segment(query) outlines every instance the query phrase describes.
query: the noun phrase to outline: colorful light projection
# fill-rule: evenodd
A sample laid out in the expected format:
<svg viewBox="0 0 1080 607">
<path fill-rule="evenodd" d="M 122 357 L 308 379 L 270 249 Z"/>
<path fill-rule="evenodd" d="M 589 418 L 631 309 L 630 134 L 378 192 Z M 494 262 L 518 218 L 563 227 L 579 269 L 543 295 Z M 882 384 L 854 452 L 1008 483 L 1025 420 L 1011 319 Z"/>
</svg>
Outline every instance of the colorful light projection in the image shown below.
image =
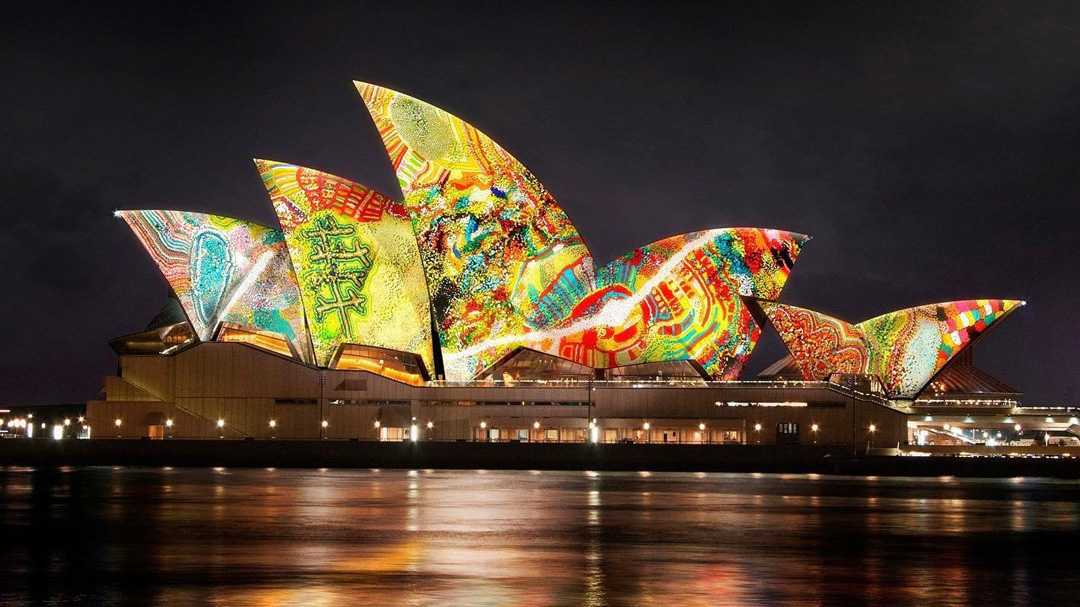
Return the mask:
<svg viewBox="0 0 1080 607">
<path fill-rule="evenodd" d="M 777 303 L 761 301 L 760 305 L 772 325 L 780 335 L 792 356 L 793 360 L 806 380 L 822 380 L 834 373 L 861 374 L 869 368 L 870 352 L 861 331 L 855 326 L 841 320 L 807 309 Z"/>
<path fill-rule="evenodd" d="M 311 361 L 310 347 L 299 292 L 281 232 L 258 224 L 216 215 L 166 210 L 134 210 L 115 213 L 128 224 L 171 286 L 198 337 L 209 342 L 221 322 L 283 335 L 306 363 Z"/>
<path fill-rule="evenodd" d="M 551 329 L 496 337 L 458 353 L 444 354 L 444 364 L 454 364 L 456 358 L 499 346 L 523 346 L 596 368 L 607 368 L 652 362 L 692 360 L 715 379 L 735 379 L 758 341 L 760 329 L 740 296 L 778 298 L 807 236 L 788 232 L 750 228 L 727 228 L 674 236 L 638 249 L 604 266 L 597 273 L 598 288 L 577 303 L 565 324 Z"/>
<path fill-rule="evenodd" d="M 764 302 L 760 304 L 785 343 L 806 379 L 820 380 L 835 372 L 868 373 L 880 377 L 889 395 L 898 398 L 913 399 L 953 357 L 994 323 L 1025 304 L 1021 300 L 979 299 L 930 304 L 889 313 L 852 325 L 816 312 L 784 305 Z M 851 371 L 857 362 L 861 364 L 860 371 Z"/>
<path fill-rule="evenodd" d="M 308 319 L 317 365 L 330 366 L 341 344 L 356 343 L 419 354 L 429 370 L 433 369 L 433 351 L 427 289 L 415 237 L 403 205 L 359 184 L 309 168 L 266 160 L 255 160 L 283 229 Z"/>
<path fill-rule="evenodd" d="M 538 179 L 497 143 L 461 119 L 415 98 L 382 87 L 356 82 L 356 86 L 375 123 L 397 175 L 417 238 L 438 327 L 448 379 L 468 379 L 506 354 L 511 347 L 498 338 L 549 329 L 566 323 L 577 302 L 595 289 L 592 256 L 571 221 Z M 498 344 L 477 350 L 480 343 Z"/>
<path fill-rule="evenodd" d="M 674 236 L 640 248 L 602 267 L 597 273 L 598 289 L 579 303 L 574 316 L 587 318 L 584 329 L 561 338 L 551 353 L 601 369 L 643 363 L 689 360 L 695 362 L 713 379 L 736 379 L 760 337 L 760 329 L 740 296 L 776 299 L 780 294 L 807 236 L 782 231 L 751 228 L 727 228 Z"/>
</svg>

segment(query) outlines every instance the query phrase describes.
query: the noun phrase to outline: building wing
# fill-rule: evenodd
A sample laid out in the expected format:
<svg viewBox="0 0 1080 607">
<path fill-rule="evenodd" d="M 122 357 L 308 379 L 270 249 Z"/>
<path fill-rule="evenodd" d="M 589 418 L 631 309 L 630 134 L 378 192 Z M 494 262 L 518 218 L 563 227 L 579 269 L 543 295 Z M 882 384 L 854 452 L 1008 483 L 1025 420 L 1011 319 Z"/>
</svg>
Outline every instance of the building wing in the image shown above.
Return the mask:
<svg viewBox="0 0 1080 607">
<path fill-rule="evenodd" d="M 871 356 L 868 372 L 880 376 L 889 394 L 897 398 L 913 399 L 955 355 L 986 331 L 991 325 L 1022 306 L 1023 301 L 996 299 L 975 299 L 925 305 L 892 312 L 856 324 L 869 344 Z"/>
<path fill-rule="evenodd" d="M 359 344 L 418 354 L 428 369 L 433 368 L 433 349 L 427 289 L 416 242 L 409 219 L 402 205 L 377 192 L 349 180 L 309 168 L 267 160 L 255 161 L 281 224 L 308 321 L 317 364 L 329 367 L 344 344 Z"/>
<path fill-rule="evenodd" d="M 187 318 L 200 340 L 210 341 L 223 323 L 280 336 L 303 361 L 311 362 L 310 345 L 298 288 L 281 232 L 255 223 L 222 216 L 169 210 L 134 210 L 115 213 L 127 223 L 160 270 L 176 295 Z"/>
<path fill-rule="evenodd" d="M 813 381 L 826 380 L 834 373 L 853 374 L 863 374 L 868 372 L 871 357 L 869 347 L 860 329 L 856 326 L 839 319 L 808 309 L 773 302 L 759 301 L 759 305 L 791 354 L 791 358 L 805 380 Z"/>
<path fill-rule="evenodd" d="M 355 83 L 384 142 L 415 229 L 440 336 L 448 379 L 469 379 L 513 350 L 513 336 L 567 324 L 577 301 L 594 289 L 592 256 L 572 222 L 539 180 L 495 141 L 461 119 L 418 99 L 373 84 Z"/>
<path fill-rule="evenodd" d="M 713 379 L 736 379 L 760 337 L 760 329 L 741 296 L 776 299 L 784 286 L 807 236 L 784 231 L 753 228 L 726 228 L 676 235 L 639 248 L 597 270 L 597 289 L 579 304 L 578 316 L 587 317 L 580 330 L 560 338 L 555 354 L 599 368 L 676 361 L 693 361 Z"/>
</svg>

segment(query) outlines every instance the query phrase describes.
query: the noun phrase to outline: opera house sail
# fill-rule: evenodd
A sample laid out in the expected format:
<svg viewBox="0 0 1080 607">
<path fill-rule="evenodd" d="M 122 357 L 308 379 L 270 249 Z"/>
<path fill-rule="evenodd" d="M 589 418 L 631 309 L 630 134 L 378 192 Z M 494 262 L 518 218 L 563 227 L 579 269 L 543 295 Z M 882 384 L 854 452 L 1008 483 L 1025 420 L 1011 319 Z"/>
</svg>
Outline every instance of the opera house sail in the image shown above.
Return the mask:
<svg viewBox="0 0 1080 607">
<path fill-rule="evenodd" d="M 434 368 L 431 329 L 427 292 L 411 224 L 400 203 L 352 181 L 312 169 L 279 162 L 255 160 L 282 227 L 306 313 L 317 364 L 331 367 L 343 344 L 360 343 L 420 355 L 429 371 Z"/>
<path fill-rule="evenodd" d="M 888 394 L 894 398 L 913 399 L 949 361 L 997 322 L 1023 305 L 1022 300 L 978 299 L 938 303 L 909 308 L 881 315 L 854 325 L 818 312 L 775 302 L 759 303 L 789 350 L 795 363 L 806 380 L 822 380 L 834 373 L 875 375 L 882 381 Z"/>
<path fill-rule="evenodd" d="M 294 355 L 309 363 L 312 358 L 299 292 L 281 231 L 254 223 L 216 215 L 170 210 L 116 211 L 129 226 L 166 279 L 179 301 L 196 335 L 203 341 L 210 341 L 227 324 L 256 331 L 267 332 L 281 337 Z"/>
</svg>

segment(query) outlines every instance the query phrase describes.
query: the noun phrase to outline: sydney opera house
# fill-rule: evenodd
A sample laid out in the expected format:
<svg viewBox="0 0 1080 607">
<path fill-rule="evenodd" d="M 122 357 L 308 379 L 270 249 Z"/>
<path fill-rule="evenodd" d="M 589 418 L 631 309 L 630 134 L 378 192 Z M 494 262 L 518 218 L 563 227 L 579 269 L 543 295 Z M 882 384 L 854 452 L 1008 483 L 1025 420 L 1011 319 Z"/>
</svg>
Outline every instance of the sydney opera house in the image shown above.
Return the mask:
<svg viewBox="0 0 1080 607">
<path fill-rule="evenodd" d="M 119 359 L 117 375 L 106 377 L 102 397 L 88 403 L 87 414 L 95 436 L 146 437 L 407 440 L 877 445 L 977 440 L 976 432 L 954 431 L 968 423 L 1016 438 L 1027 427 L 1069 424 L 1021 406 L 1021 392 L 973 366 L 970 346 L 1024 303 L 1007 299 L 968 299 L 907 308 L 853 323 L 783 302 L 782 291 L 809 237 L 778 228 L 715 228 L 664 238 L 598 266 L 581 234 L 542 183 L 496 142 L 466 122 L 425 102 L 379 86 L 356 83 L 399 180 L 401 200 L 356 182 L 291 163 L 255 160 L 280 225 L 266 226 L 227 217 L 176 210 L 117 210 L 170 286 L 169 302 L 145 329 L 111 340 Z M 755 377 L 743 371 L 763 331 L 776 331 L 791 353 Z"/>
</svg>

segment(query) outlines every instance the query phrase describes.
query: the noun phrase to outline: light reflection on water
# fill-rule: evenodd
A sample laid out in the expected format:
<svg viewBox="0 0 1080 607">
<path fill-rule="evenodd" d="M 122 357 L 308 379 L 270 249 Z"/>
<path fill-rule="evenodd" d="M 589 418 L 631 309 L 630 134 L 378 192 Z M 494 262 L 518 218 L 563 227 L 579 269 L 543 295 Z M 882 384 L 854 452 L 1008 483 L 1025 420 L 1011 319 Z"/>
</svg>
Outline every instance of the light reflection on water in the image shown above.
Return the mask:
<svg viewBox="0 0 1080 607">
<path fill-rule="evenodd" d="M 1080 484 L 1074 481 L 859 478 L 800 475 L 519 471 L 460 471 L 96 468 L 51 469 L 0 468 L 0 603 L 211 605 L 547 605 L 946 604 L 1072 604 L 1080 574 L 1072 562 L 1080 532 Z"/>
</svg>

